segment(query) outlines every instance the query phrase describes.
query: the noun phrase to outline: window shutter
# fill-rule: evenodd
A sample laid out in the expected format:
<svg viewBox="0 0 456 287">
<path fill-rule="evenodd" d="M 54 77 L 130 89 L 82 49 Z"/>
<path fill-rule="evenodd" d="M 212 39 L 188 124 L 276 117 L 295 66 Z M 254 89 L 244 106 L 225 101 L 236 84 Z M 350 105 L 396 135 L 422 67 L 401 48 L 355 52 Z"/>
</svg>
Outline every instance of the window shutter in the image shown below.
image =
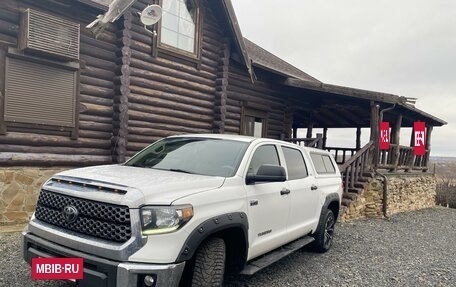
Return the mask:
<svg viewBox="0 0 456 287">
<path fill-rule="evenodd" d="M 5 121 L 10 122 L 16 122 L 71 127 L 75 127 L 76 80 L 77 76 L 76 71 L 52 66 L 45 65 L 29 61 L 8 57 L 6 61 L 5 104 Z"/>
<path fill-rule="evenodd" d="M 22 18 L 21 31 L 19 39 L 19 48 L 23 50 L 51 55 L 57 58 L 68 60 L 79 60 L 79 51 L 80 25 L 67 20 L 44 13 L 30 9 L 28 9 L 23 13 Z"/>
</svg>

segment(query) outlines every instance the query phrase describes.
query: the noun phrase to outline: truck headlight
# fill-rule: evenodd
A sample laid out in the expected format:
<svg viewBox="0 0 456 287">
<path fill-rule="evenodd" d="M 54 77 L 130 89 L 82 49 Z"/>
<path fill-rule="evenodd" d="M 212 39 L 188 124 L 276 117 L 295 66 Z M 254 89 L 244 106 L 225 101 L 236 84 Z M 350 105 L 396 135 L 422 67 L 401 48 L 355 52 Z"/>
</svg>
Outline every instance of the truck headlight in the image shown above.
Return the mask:
<svg viewBox="0 0 456 287">
<path fill-rule="evenodd" d="M 181 206 L 148 206 L 142 207 L 140 211 L 141 215 L 142 229 L 142 235 L 150 235 L 168 233 L 175 231 L 181 227 L 192 218 L 193 214 L 193 207 L 190 205 L 185 205 Z"/>
</svg>

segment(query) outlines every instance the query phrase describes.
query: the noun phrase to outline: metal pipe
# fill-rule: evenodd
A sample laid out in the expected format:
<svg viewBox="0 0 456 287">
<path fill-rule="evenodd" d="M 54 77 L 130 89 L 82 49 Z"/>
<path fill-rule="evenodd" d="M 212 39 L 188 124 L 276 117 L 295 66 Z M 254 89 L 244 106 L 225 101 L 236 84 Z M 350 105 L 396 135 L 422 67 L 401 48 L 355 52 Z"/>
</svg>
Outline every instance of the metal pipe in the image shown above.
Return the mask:
<svg viewBox="0 0 456 287">
<path fill-rule="evenodd" d="M 381 173 L 377 170 L 377 164 L 375 164 L 374 169 L 375 174 L 378 175 L 383 178 L 383 188 L 382 209 L 383 215 L 386 219 L 390 219 L 387 213 L 388 205 L 388 200 L 387 202 L 388 196 L 388 180 L 385 174 Z M 383 113 L 387 111 L 391 110 L 395 108 L 396 104 L 391 105 L 393 106 L 384 109 L 380 111 L 379 116 L 379 122 L 383 122 Z M 376 153 L 380 152 L 379 151 L 377 147 Z M 377 141 L 378 143 L 378 138 Z"/>
<path fill-rule="evenodd" d="M 389 217 L 387 213 L 388 204 L 387 200 L 388 190 L 388 180 L 385 174 L 381 173 L 376 170 L 374 170 L 375 174 L 378 175 L 383 178 L 383 193 L 382 204 L 382 208 L 383 216 L 387 219 L 389 219 Z"/>
<path fill-rule="evenodd" d="M 382 122 L 383 120 L 383 113 L 390 110 L 394 109 L 396 105 L 396 103 L 395 103 L 390 107 L 386 108 L 380 111 L 379 120 L 379 122 Z"/>
</svg>

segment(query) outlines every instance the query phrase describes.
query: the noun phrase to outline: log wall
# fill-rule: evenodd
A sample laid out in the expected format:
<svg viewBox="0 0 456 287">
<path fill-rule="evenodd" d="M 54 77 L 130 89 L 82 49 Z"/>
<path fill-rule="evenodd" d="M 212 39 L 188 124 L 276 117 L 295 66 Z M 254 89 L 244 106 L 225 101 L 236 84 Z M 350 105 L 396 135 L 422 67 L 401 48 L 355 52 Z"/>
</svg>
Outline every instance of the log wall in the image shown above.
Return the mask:
<svg viewBox="0 0 456 287">
<path fill-rule="evenodd" d="M 114 87 L 113 81 L 115 76 L 116 58 L 116 30 L 114 26 L 109 27 L 98 39 L 93 38 L 89 31 L 84 28 L 90 21 L 96 17 L 96 11 L 84 10 L 79 6 L 54 5 L 50 2 L 41 1 L 23 2 L 8 0 L 1 0 L 0 5 L 0 49 L 5 52 L 11 47 L 17 47 L 20 12 L 30 8 L 69 19 L 81 24 L 80 51 L 80 68 L 79 124 L 79 135 L 77 139 L 71 139 L 69 133 L 56 130 L 48 130 L 35 127 L 20 128 L 8 127 L 5 135 L 0 135 L 0 166 L 22 165 L 55 166 L 92 165 L 112 162 L 111 157 L 111 147 Z M 83 15 L 84 19 L 76 18 L 76 15 Z"/>
<path fill-rule="evenodd" d="M 281 135 L 284 131 L 285 110 L 287 103 L 286 95 L 281 93 L 280 88 L 269 83 L 263 82 L 261 78 L 253 83 L 245 69 L 231 62 L 229 67 L 228 94 L 226 112 L 225 133 L 236 134 L 240 134 L 241 116 L 243 107 L 249 108 L 265 112 L 267 112 L 267 132 L 266 137 L 280 139 Z"/>
<path fill-rule="evenodd" d="M 234 39 L 228 37 L 227 30 L 207 0 L 201 0 L 202 29 L 201 50 L 200 60 L 190 60 L 157 48 L 154 36 L 141 25 L 136 13 L 151 3 L 147 0 L 140 0 L 114 24 L 110 25 L 96 40 L 85 27 L 100 12 L 72 2 L 58 4 L 54 1 L 5 0 L 0 2 L 0 54 L 17 45 L 18 39 L 20 11 L 31 8 L 81 23 L 80 54 L 80 68 L 78 138 L 72 139 L 69 133 L 51 129 L 7 127 L 7 132 L 2 136 L 0 127 L 0 166 L 34 165 L 39 166 L 62 166 L 89 165 L 122 162 L 149 144 L 162 137 L 186 133 L 222 133 L 239 134 L 243 107 L 261 106 L 268 114 L 267 137 L 278 138 L 289 129 L 284 123 L 284 112 L 286 108 L 285 93 L 266 81 L 258 80 L 253 84 L 245 68 L 230 57 Z"/>
<path fill-rule="evenodd" d="M 126 155 L 130 156 L 159 138 L 176 134 L 189 133 L 209 133 L 213 131 L 214 113 L 214 105 L 218 64 L 220 51 L 223 47 L 223 32 L 212 12 L 207 1 L 201 1 L 203 26 L 202 51 L 199 63 L 172 56 L 159 50 L 155 58 L 153 38 L 150 33 L 146 31 L 140 23 L 138 17 L 134 17 L 131 26 L 131 34 L 130 93 L 128 99 L 128 142 Z M 140 12 L 150 1 L 138 1 L 133 8 Z"/>
</svg>

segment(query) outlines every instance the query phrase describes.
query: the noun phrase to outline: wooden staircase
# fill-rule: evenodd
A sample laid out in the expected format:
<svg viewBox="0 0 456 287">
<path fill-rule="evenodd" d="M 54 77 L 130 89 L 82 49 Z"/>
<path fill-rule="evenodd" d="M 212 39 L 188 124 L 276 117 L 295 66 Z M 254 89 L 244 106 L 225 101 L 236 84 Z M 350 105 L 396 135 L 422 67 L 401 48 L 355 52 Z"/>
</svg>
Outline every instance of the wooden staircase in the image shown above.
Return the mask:
<svg viewBox="0 0 456 287">
<path fill-rule="evenodd" d="M 373 179 L 374 175 L 372 172 L 371 167 L 372 160 L 371 159 L 374 146 L 373 141 L 370 141 L 353 156 L 340 166 L 340 170 L 342 175 L 343 183 L 343 187 L 342 210 L 341 214 L 344 212 L 345 208 L 348 208 L 352 202 L 357 200 L 358 197 L 369 183 Z"/>
</svg>

